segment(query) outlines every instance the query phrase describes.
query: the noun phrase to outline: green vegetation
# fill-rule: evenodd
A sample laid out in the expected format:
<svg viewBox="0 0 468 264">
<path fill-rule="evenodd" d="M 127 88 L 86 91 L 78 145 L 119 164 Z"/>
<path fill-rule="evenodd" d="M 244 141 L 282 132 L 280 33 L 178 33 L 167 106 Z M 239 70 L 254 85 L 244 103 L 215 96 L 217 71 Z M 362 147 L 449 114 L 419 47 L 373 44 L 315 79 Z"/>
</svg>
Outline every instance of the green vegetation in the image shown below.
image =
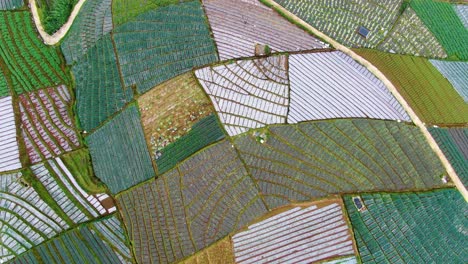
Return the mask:
<svg viewBox="0 0 468 264">
<path fill-rule="evenodd" d="M 32 23 L 32 19 L 29 12 L 0 12 L 0 56 L 3 61 L 0 62 L 5 65 L 6 74 L 11 76 L 11 86 L 18 94 L 61 84 L 68 84 L 69 80 L 61 65 L 61 60 L 55 48 L 44 45 L 38 36 Z"/>
<path fill-rule="evenodd" d="M 468 42 L 468 31 L 465 27 L 451 4 L 444 2 L 429 0 L 411 0 L 410 5 L 443 46 L 450 58 L 456 58 L 462 60 L 468 60 L 468 45 L 465 44 Z"/>
<path fill-rule="evenodd" d="M 11 10 L 20 8 L 24 5 L 23 0 L 0 0 L 0 10 Z"/>
<path fill-rule="evenodd" d="M 156 161 L 158 169 L 158 173 L 162 174 L 174 167 L 179 163 L 204 147 L 224 138 L 224 133 L 218 122 L 217 118 L 213 113 L 210 116 L 206 117 L 194 124 L 188 133 L 169 145 L 162 149 L 160 153 L 159 152 L 155 153 L 156 157 Z"/>
<path fill-rule="evenodd" d="M 10 95 L 10 90 L 9 85 L 5 76 L 2 72 L 0 67 L 0 97 L 2 97 Z"/>
<path fill-rule="evenodd" d="M 176 4 L 183 1 L 177 0 L 113 0 L 112 3 L 112 11 L 114 24 L 117 26 L 123 24 L 128 21 L 137 16 L 150 10 L 154 10 L 171 4 Z"/>
<path fill-rule="evenodd" d="M 99 179 L 95 177 L 92 169 L 91 164 L 89 153 L 87 149 L 80 149 L 73 152 L 65 154 L 61 157 L 63 162 L 70 171 L 77 181 L 80 186 L 89 194 L 97 194 L 106 192 L 106 187 Z"/>
<path fill-rule="evenodd" d="M 428 192 L 392 194 L 364 194 L 360 196 L 367 210 L 359 212 L 354 204 L 351 196 L 345 196 L 344 200 L 351 222 L 360 256 L 363 263 L 464 263 L 468 257 L 468 253 L 466 249 L 467 203 L 456 189 L 447 189 Z"/>
<path fill-rule="evenodd" d="M 66 23 L 74 7 L 78 0 L 38 0 L 37 2 L 39 11 L 41 15 L 41 18 L 44 29 L 48 34 L 52 34 L 56 32 L 62 25 Z"/>
<path fill-rule="evenodd" d="M 452 86 L 450 82 L 426 59 L 418 57 L 391 54 L 369 50 L 354 50 L 379 69 L 393 83 L 415 112 L 425 123 L 434 124 L 463 124 L 468 122 L 468 106 L 463 99 Z"/>
</svg>

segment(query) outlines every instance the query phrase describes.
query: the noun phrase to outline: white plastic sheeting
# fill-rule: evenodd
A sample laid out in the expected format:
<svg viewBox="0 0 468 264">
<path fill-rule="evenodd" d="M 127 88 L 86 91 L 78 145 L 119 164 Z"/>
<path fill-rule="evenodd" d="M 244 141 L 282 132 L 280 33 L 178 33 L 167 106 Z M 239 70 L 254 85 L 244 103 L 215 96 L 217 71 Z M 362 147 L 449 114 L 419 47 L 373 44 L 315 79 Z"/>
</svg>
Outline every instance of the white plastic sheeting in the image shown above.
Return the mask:
<svg viewBox="0 0 468 264">
<path fill-rule="evenodd" d="M 14 112 L 12 101 L 12 96 L 0 98 L 0 172 L 18 169 L 21 168 L 21 163 L 19 157 L 19 149 L 18 145 Z"/>
</svg>

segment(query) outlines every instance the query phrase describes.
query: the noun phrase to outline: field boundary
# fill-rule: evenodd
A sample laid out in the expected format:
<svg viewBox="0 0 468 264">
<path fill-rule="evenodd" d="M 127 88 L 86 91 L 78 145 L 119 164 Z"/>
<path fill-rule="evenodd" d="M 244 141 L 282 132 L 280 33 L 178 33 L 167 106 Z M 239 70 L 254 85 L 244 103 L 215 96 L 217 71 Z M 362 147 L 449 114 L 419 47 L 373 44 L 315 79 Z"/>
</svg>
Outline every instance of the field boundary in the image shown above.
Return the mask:
<svg viewBox="0 0 468 264">
<path fill-rule="evenodd" d="M 50 35 L 45 31 L 39 16 L 36 0 L 29 0 L 29 5 L 33 18 L 34 23 L 42 39 L 46 45 L 54 45 L 61 41 L 65 36 L 68 32 L 72 25 L 81 8 L 86 1 L 87 0 L 80 0 L 74 7 L 66 23 L 57 31 L 52 35 Z"/>
<path fill-rule="evenodd" d="M 365 67 L 379 79 L 382 81 L 400 103 L 413 121 L 415 125 L 420 128 L 430 146 L 440 159 L 447 172 L 451 179 L 466 201 L 468 202 L 468 192 L 448 160 L 430 133 L 425 125 L 412 109 L 401 94 L 400 94 L 396 88 L 390 81 L 379 69 L 347 47 L 339 43 L 333 39 L 304 21 L 281 6 L 272 0 L 261 0 L 262 3 L 273 8 L 278 13 L 292 20 L 297 24 L 307 29 L 308 31 L 329 43 L 335 48 L 343 52 Z"/>
</svg>

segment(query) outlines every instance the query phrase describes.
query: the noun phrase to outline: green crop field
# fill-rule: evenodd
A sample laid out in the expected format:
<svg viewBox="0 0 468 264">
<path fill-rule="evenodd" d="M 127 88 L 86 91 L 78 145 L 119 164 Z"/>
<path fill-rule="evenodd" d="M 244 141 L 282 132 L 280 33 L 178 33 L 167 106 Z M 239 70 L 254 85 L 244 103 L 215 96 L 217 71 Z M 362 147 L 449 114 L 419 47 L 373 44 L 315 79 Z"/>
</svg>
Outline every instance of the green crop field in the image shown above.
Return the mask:
<svg viewBox="0 0 468 264">
<path fill-rule="evenodd" d="M 187 158 L 202 148 L 225 137 L 224 133 L 218 122 L 217 118 L 213 113 L 210 116 L 206 117 L 194 124 L 189 132 L 173 143 L 170 144 L 161 150 L 161 157 L 156 159 L 159 174 L 161 174 L 176 166 L 180 162 Z"/>
<path fill-rule="evenodd" d="M 112 11 L 114 23 L 116 25 L 120 25 L 143 13 L 150 10 L 154 10 L 160 7 L 172 4 L 177 4 L 181 0 L 112 0 Z"/>
<path fill-rule="evenodd" d="M 91 155 L 96 176 L 102 180 L 109 188 L 113 194 L 117 193 L 154 176 L 155 174 L 145 141 L 142 127 L 140 121 L 140 116 L 135 106 L 130 106 L 121 113 L 86 138 L 89 145 Z"/>
<path fill-rule="evenodd" d="M 11 85 L 17 94 L 62 84 L 68 84 L 69 80 L 61 65 L 61 60 L 55 48 L 45 46 L 38 36 L 32 23 L 32 18 L 28 12 L 0 12 L 0 55 L 1 59 L 0 64 L 4 64 L 8 75 L 11 76 Z"/>
<path fill-rule="evenodd" d="M 452 86 L 450 82 L 431 64 L 429 60 L 423 58 L 400 55 L 396 55 L 369 50 L 359 49 L 356 52 L 377 67 L 396 87 L 422 121 L 429 124 L 463 124 L 468 122 L 468 106 L 463 99 Z"/>
<path fill-rule="evenodd" d="M 125 85 L 126 88 L 136 85 L 139 93 L 143 93 L 163 82 L 180 74 L 190 71 L 193 67 L 200 66 L 214 62 L 218 60 L 215 45 L 210 33 L 205 15 L 199 1 L 195 1 L 175 5 L 171 5 L 147 12 L 137 17 L 133 20 L 114 29 L 114 38 Z"/>
<path fill-rule="evenodd" d="M 467 205 L 465 201 L 458 191 L 454 189 L 446 189 L 428 192 L 393 194 L 366 194 L 360 195 L 367 210 L 359 212 L 353 202 L 353 195 L 345 196 L 345 203 L 351 222 L 360 256 L 363 263 L 464 263 L 468 258 L 468 251 L 466 247 Z"/>
<path fill-rule="evenodd" d="M 54 33 L 59 29 L 60 29 L 62 25 L 66 23 L 74 7 L 78 0 L 36 0 L 38 5 L 39 13 L 41 15 L 41 19 L 44 29 L 47 33 L 52 35 Z"/>
<path fill-rule="evenodd" d="M 10 89 L 9 85 L 5 76 L 1 71 L 1 67 L 0 70 L 0 97 L 2 97 L 10 95 Z"/>
<path fill-rule="evenodd" d="M 0 10 L 11 10 L 15 9 L 20 8 L 24 5 L 23 0 L 0 0 Z"/>
<path fill-rule="evenodd" d="M 449 57 L 456 58 L 463 60 L 468 60 L 468 30 L 467 30 L 458 16 L 452 4 L 444 2 L 431 0 L 411 0 L 410 5 L 417 14 L 436 37 L 445 49 Z"/>
<path fill-rule="evenodd" d="M 117 61 L 112 44 L 111 37 L 108 35 L 99 40 L 86 54 L 77 61 L 76 65 L 72 68 L 72 72 L 75 77 L 76 83 L 77 113 L 81 124 L 81 128 L 88 131 L 95 128 L 116 112 L 123 108 L 124 105 L 132 99 L 133 93 L 131 89 L 124 90 L 121 81 L 116 61 Z"/>
</svg>

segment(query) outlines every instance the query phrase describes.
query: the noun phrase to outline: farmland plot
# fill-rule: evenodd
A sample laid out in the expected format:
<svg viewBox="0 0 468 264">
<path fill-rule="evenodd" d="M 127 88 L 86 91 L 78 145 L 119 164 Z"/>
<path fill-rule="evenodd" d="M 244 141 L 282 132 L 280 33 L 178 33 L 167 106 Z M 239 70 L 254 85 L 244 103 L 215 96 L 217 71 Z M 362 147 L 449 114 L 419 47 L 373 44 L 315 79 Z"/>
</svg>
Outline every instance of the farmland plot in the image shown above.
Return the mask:
<svg viewBox="0 0 468 264">
<path fill-rule="evenodd" d="M 224 141 L 200 152 L 181 164 L 177 169 L 172 170 L 155 180 L 144 184 L 118 195 L 118 201 L 122 209 L 123 218 L 130 232 L 130 239 L 133 241 L 138 262 L 153 262 L 166 263 L 176 261 L 206 247 L 261 215 L 267 212 L 262 202 L 258 192 L 240 160 L 228 141 Z"/>
<path fill-rule="evenodd" d="M 150 10 L 152 10 L 171 4 L 175 4 L 181 2 L 186 2 L 191 0 L 112 0 L 112 11 L 114 23 L 116 25 L 120 25 L 126 22 L 131 20 L 137 16 Z"/>
<path fill-rule="evenodd" d="M 468 103 L 468 62 L 443 61 L 435 60 L 430 60 L 433 66 L 437 68 L 442 75 L 447 79 L 448 79 L 458 93 L 462 96 L 464 100 Z"/>
<path fill-rule="evenodd" d="M 466 5 L 458 5 L 454 6 L 456 12 L 463 24 L 465 28 L 468 28 L 468 6 Z"/>
<path fill-rule="evenodd" d="M 214 35 L 219 54 L 221 60 L 252 56 L 254 56 L 256 44 L 267 45 L 274 51 L 292 51 L 307 50 L 319 48 L 325 48 L 325 44 L 290 22 L 271 9 L 265 6 L 258 0 L 237 1 L 223 0 L 204 0 L 203 2 L 208 19 Z"/>
<path fill-rule="evenodd" d="M 24 5 L 23 0 L 0 0 L 0 10 L 13 10 L 19 8 L 20 8 Z"/>
<path fill-rule="evenodd" d="M 235 234 L 233 237 L 235 259 L 237 263 L 241 264 L 254 263 L 286 263 L 292 262 L 303 263 L 313 263 L 336 257 L 354 255 L 353 242 L 352 235 L 348 227 L 340 200 L 331 200 L 323 202 L 315 203 L 307 207 L 296 207 L 267 218 L 264 220 L 248 226 L 248 230 Z"/>
<path fill-rule="evenodd" d="M 15 120 L 15 116 L 13 107 L 12 102 L 12 96 L 0 98 L 0 172 L 18 169 L 22 167 L 21 163 L 20 158 L 19 148 L 17 140 L 17 134 Z"/>
<path fill-rule="evenodd" d="M 461 20 L 458 16 L 453 4 L 445 2 L 430 0 L 413 0 L 409 3 L 412 8 L 440 42 L 444 48 L 449 57 L 464 60 L 468 60 L 468 47 L 466 44 L 468 40 L 468 31 Z"/>
<path fill-rule="evenodd" d="M 352 196 L 345 196 L 345 203 L 353 228 L 358 249 L 363 263 L 463 263 L 468 257 L 468 251 L 466 247 L 467 234 L 466 230 L 468 226 L 467 217 L 468 208 L 464 199 L 456 189 L 445 189 L 430 192 L 391 194 L 365 194 L 361 195 L 362 200 L 368 210 L 359 212 L 353 203 Z"/>
<path fill-rule="evenodd" d="M 399 55 L 395 55 L 369 50 L 354 50 L 361 56 L 370 62 L 380 70 L 395 86 L 411 107 L 423 122 L 430 124 L 465 124 L 468 120 L 468 105 L 452 86 L 450 83 L 427 59 L 409 56 Z"/>
<path fill-rule="evenodd" d="M 378 49 L 387 52 L 412 55 L 435 58 L 446 58 L 447 55 L 442 46 L 429 29 L 425 25 L 411 7 L 407 7 L 403 13 L 398 19 L 390 32 L 382 43 L 378 47 Z"/>
<path fill-rule="evenodd" d="M 209 96 L 220 119 L 229 135 L 234 136 L 245 132 L 253 128 L 259 128 L 269 124 L 285 123 L 288 110 L 289 94 L 287 64 L 287 57 L 282 55 L 252 60 L 240 60 L 233 63 L 223 65 L 208 67 L 195 71 L 195 73 L 205 91 Z"/>
<path fill-rule="evenodd" d="M 140 15 L 133 20 L 118 27 L 114 31 L 114 38 L 124 81 L 126 87 L 136 86 L 139 93 L 143 93 L 163 82 L 178 75 L 189 71 L 194 67 L 209 64 L 218 60 L 214 42 L 211 36 L 203 10 L 199 1 L 193 1 L 164 7 Z"/>
<path fill-rule="evenodd" d="M 323 119 L 360 117 L 367 118 L 397 120 L 412 121 L 402 107 L 383 83 L 364 67 L 342 52 L 336 51 L 293 55 L 289 57 L 291 97 L 288 119 L 289 124 L 303 121 Z"/>
<path fill-rule="evenodd" d="M 416 126 L 391 121 L 357 120 L 340 120 L 302 123 L 295 125 L 271 126 L 266 133 L 267 137 L 263 144 L 250 134 L 235 139 L 234 143 L 265 198 L 267 205 L 272 208 L 298 201 L 306 201 L 332 194 L 364 191 L 422 189 L 444 186 L 441 177 L 445 171 L 437 156 L 432 151 L 422 134 Z"/>
<path fill-rule="evenodd" d="M 32 23 L 32 19 L 29 12 L 0 12 L 0 56 L 5 64 L 10 74 L 13 89 L 19 94 L 47 87 L 54 87 L 60 84 L 67 84 L 69 81 L 67 76 L 61 67 L 61 61 L 56 49 L 43 44 L 36 31 Z"/>
<path fill-rule="evenodd" d="M 119 74 L 116 57 L 110 35 L 109 34 L 97 41 L 96 45 L 90 49 L 84 56 L 80 58 L 72 70 L 76 80 L 76 89 L 77 113 L 81 124 L 81 128 L 88 131 L 94 129 L 112 115 L 123 108 L 125 104 L 133 98 L 133 94 L 132 89 L 124 89 Z"/>
<path fill-rule="evenodd" d="M 74 125 L 73 120 L 69 113 L 71 106 L 71 98 L 67 87 L 63 86 L 40 90 L 20 95 L 18 99 L 20 108 L 22 125 L 22 135 L 30 162 L 34 164 L 41 161 L 73 150 L 80 146 L 79 138 Z"/>
<path fill-rule="evenodd" d="M 90 151 L 96 176 L 105 183 L 113 194 L 117 193 L 154 176 L 155 174 L 147 148 L 145 143 L 143 131 L 141 126 L 139 113 L 135 106 L 130 106 L 95 132 L 86 138 Z"/>
<path fill-rule="evenodd" d="M 400 6 L 403 0 L 391 0 L 379 1 L 359 0 L 355 1 L 347 0 L 274 0 L 279 4 L 303 20 L 327 35 L 346 46 L 355 47 L 375 47 L 381 41 L 382 41 L 398 17 Z M 370 31 L 366 38 L 358 34 L 358 30 L 361 26 Z"/>
<path fill-rule="evenodd" d="M 450 128 L 446 129 L 440 128 L 429 128 L 430 132 L 449 161 L 459 177 L 465 186 L 468 186 L 468 128 Z"/>
<path fill-rule="evenodd" d="M 111 0 L 99 0 L 95 1 L 89 1 L 85 2 L 68 33 L 61 44 L 61 48 L 68 64 L 71 64 L 85 54 L 90 48 L 94 46 L 99 39 L 111 31 L 113 27 L 112 23 Z"/>
<path fill-rule="evenodd" d="M 72 263 L 132 263 L 131 257 L 125 258 L 120 258 L 119 251 L 116 251 L 114 245 L 104 238 L 106 234 L 95 228 L 96 224 L 106 222 L 104 221 L 97 222 L 79 227 L 64 233 L 36 247 L 15 259 L 11 263 Z"/>
<path fill-rule="evenodd" d="M 227 237 L 196 253 L 192 256 L 181 262 L 181 264 L 236 264 L 234 260 L 234 255 L 232 242 L 230 237 Z"/>
<path fill-rule="evenodd" d="M 0 70 L 0 98 L 2 97 L 9 96 L 11 94 L 10 90 L 10 86 L 7 81 L 5 74 L 1 71 L 1 67 Z"/>
</svg>

